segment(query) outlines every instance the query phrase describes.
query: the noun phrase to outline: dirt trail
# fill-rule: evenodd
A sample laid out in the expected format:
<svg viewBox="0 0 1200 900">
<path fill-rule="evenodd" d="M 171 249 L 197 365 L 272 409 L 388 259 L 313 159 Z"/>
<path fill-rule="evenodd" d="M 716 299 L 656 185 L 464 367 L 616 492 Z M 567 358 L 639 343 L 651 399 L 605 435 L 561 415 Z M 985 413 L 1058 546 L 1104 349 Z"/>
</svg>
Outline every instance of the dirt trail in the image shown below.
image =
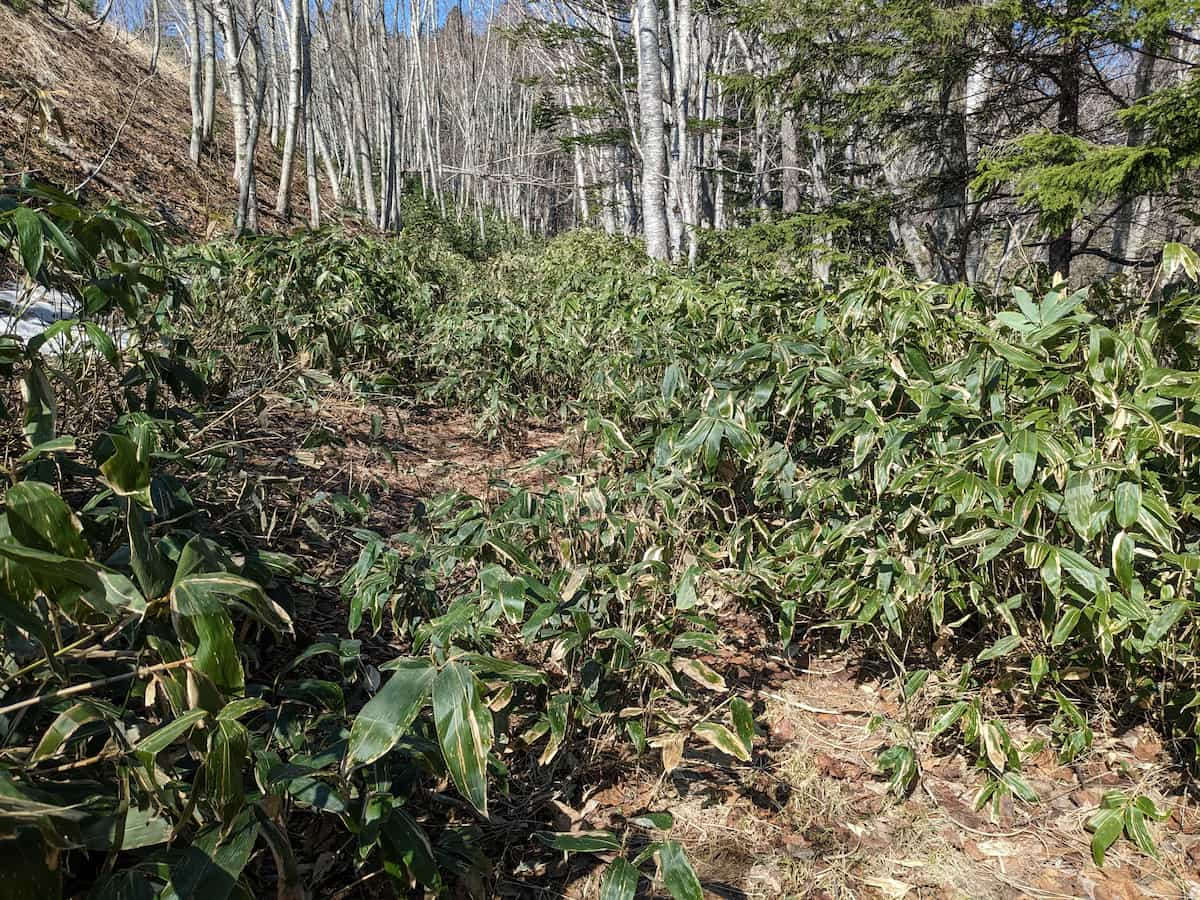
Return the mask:
<svg viewBox="0 0 1200 900">
<path fill-rule="evenodd" d="M 1064 766 L 1046 749 L 1024 771 L 1042 803 L 1006 803 L 995 821 L 973 807 L 983 778 L 961 754 L 934 752 L 920 732 L 907 738 L 918 750 L 921 779 L 912 795 L 897 800 L 876 768 L 876 753 L 904 736 L 909 715 L 900 702 L 893 672 L 844 650 L 773 656 L 770 638 L 752 615 L 731 606 L 722 610 L 727 644 L 706 660 L 754 707 L 760 732 L 751 764 L 690 748 L 676 769 L 665 774 L 657 750 L 637 758 L 623 739 L 587 749 L 587 759 L 564 755 L 520 803 L 548 829 L 621 828 L 624 821 L 648 810 L 669 810 L 675 817 L 672 837 L 684 844 L 711 898 L 1089 898 L 1099 900 L 1152 897 L 1200 899 L 1200 808 L 1180 796 L 1181 779 L 1156 736 L 1144 728 L 1116 736 L 1094 721 L 1095 746 L 1073 766 Z M 355 493 L 370 494 L 370 507 L 360 523 L 386 534 L 403 529 L 418 500 L 452 489 L 485 494 L 500 480 L 537 480 L 528 463 L 566 441 L 561 433 L 533 427 L 502 449 L 475 438 L 469 417 L 430 409 L 408 409 L 329 397 L 305 403 L 269 394 L 232 417 L 227 427 L 238 449 L 225 477 L 228 489 L 260 498 L 261 514 L 282 546 L 319 562 L 307 574 L 334 583 L 357 552 L 331 525 L 340 515 L 350 521 Z M 499 837 L 497 895 L 512 897 L 596 897 L 604 859 L 582 855 L 566 860 L 533 844 L 527 831 Z M 1145 856 L 1126 841 L 1117 841 L 1103 870 L 1093 865 L 1084 824 L 1109 789 L 1148 794 L 1171 816 L 1155 830 L 1160 858 Z M 334 596 L 313 596 L 308 629 L 344 630 L 344 613 Z M 1004 721 L 1018 744 L 1050 734 L 1013 717 Z"/>
</svg>

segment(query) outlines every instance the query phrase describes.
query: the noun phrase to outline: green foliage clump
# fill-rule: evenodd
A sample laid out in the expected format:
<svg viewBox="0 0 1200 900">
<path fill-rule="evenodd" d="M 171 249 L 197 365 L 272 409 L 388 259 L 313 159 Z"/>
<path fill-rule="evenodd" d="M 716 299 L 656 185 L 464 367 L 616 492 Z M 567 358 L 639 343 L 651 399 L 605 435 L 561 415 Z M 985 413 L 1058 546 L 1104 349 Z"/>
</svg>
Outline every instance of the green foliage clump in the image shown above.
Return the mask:
<svg viewBox="0 0 1200 900">
<path fill-rule="evenodd" d="M 531 240 L 519 224 L 503 219 L 490 209 L 477 210 L 475 215 L 462 218 L 447 215 L 416 183 L 410 183 L 404 192 L 401 202 L 402 233 L 416 243 L 423 243 L 431 240 L 442 243 L 469 259 L 482 261 L 504 251 L 527 245 Z"/>
<path fill-rule="evenodd" d="M 410 373 L 415 344 L 413 337 L 435 308 L 468 287 L 473 265 L 459 253 L 437 239 L 403 236 L 389 239 L 325 230 L 288 236 L 266 235 L 208 244 L 190 251 L 180 262 L 190 274 L 197 319 L 210 342 L 223 347 L 243 344 L 255 350 L 268 349 L 274 364 L 284 363 L 302 352 L 311 367 L 369 375 L 385 370 L 394 380 Z"/>
<path fill-rule="evenodd" d="M 1037 211 L 1041 226 L 1052 232 L 1063 230 L 1104 202 L 1163 192 L 1176 178 L 1200 165 L 1200 78 L 1194 77 L 1180 85 L 1163 88 L 1117 112 L 1117 118 L 1124 126 L 1138 129 L 1145 139 L 1128 146 L 1099 145 L 1078 136 L 1044 131 L 1033 132 L 1004 145 L 981 163 L 971 189 L 980 192 L 989 192 L 1011 183 L 1025 205 Z"/>
<path fill-rule="evenodd" d="M 1097 146 L 1079 137 L 1041 131 L 1018 139 L 981 165 L 980 172 L 972 185 L 974 190 L 986 192 L 1011 182 L 1024 204 L 1037 210 L 1042 227 L 1052 232 L 1060 231 L 1072 225 L 1082 214 L 1106 200 L 1160 191 L 1166 187 L 1177 162 L 1168 148 L 1159 146 Z"/>
</svg>

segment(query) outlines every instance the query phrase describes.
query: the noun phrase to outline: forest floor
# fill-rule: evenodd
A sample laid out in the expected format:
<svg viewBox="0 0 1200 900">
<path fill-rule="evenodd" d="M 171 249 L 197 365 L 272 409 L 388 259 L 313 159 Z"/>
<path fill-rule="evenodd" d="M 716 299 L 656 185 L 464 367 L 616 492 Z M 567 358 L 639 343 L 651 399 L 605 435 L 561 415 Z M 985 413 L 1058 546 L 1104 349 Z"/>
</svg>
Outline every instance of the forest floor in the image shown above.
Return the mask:
<svg viewBox="0 0 1200 900">
<path fill-rule="evenodd" d="M 530 796 L 508 800 L 523 809 L 521 825 L 500 823 L 493 845 L 500 897 L 596 897 L 603 858 L 578 855 L 567 861 L 531 840 L 532 830 L 611 828 L 647 809 L 669 810 L 677 822 L 671 835 L 683 843 L 709 896 L 729 898 L 829 897 L 936 898 L 1200 898 L 1200 805 L 1183 794 L 1184 779 L 1155 735 L 1145 728 L 1119 733 L 1097 716 L 1095 745 L 1082 759 L 1063 767 L 1047 749 L 1024 770 L 1041 803 L 1005 805 L 996 819 L 973 808 L 982 777 L 963 756 L 936 752 L 918 739 L 921 780 L 912 795 L 897 800 L 875 766 L 875 757 L 908 718 L 887 661 L 803 642 L 784 656 L 754 616 L 730 603 L 723 647 L 705 659 L 755 708 L 761 732 L 751 764 L 718 755 L 690 752 L 667 774 L 655 749 L 638 759 L 624 741 L 589 745 L 587 758 L 561 754 L 551 770 L 512 781 L 529 786 Z M 305 559 L 314 583 L 334 586 L 358 550 L 338 534 L 347 517 L 387 535 L 404 529 L 420 500 L 454 488 L 484 497 L 515 481 L 528 484 L 544 477 L 532 461 L 555 447 L 579 453 L 578 440 L 559 431 L 530 427 L 502 447 L 482 442 L 464 415 L 327 396 L 300 402 L 267 391 L 227 413 L 220 425 L 240 447 L 237 463 L 226 472 L 226 489 L 256 497 L 268 534 Z M 1084 824 L 1109 789 L 1151 795 L 1170 818 L 1156 829 L 1159 858 L 1148 857 L 1123 840 L 1112 847 L 1104 868 L 1093 865 Z M 318 588 L 298 618 L 309 632 L 345 630 L 345 612 L 334 587 Z M 379 664 L 403 651 L 381 638 L 367 649 Z M 1013 716 L 1005 723 L 1018 742 L 1042 731 Z M 340 897 L 376 896 L 370 879 L 334 892 Z M 315 890 L 322 891 L 321 853 L 308 876 Z M 364 493 L 371 498 L 359 513 L 342 499 Z"/>
</svg>

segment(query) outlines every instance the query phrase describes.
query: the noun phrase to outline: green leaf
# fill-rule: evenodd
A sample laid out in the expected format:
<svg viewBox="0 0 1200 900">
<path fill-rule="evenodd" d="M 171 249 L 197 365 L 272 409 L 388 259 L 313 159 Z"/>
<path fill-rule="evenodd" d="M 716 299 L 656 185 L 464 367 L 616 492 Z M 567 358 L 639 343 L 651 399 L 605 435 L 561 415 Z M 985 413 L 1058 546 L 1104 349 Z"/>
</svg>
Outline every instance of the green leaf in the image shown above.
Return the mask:
<svg viewBox="0 0 1200 900">
<path fill-rule="evenodd" d="M 1048 672 L 1048 662 L 1045 654 L 1037 654 L 1031 662 L 1030 671 L 1030 677 L 1032 686 L 1035 691 Z"/>
<path fill-rule="evenodd" d="M 665 403 L 670 403 L 676 392 L 683 380 L 683 371 L 677 363 L 673 363 L 665 369 L 661 385 L 661 394 L 662 398 Z"/>
<path fill-rule="evenodd" d="M 161 896 L 161 900 L 191 900 L 198 897 L 207 900 L 227 900 L 249 859 L 258 835 L 258 826 L 250 809 L 245 809 L 227 831 L 219 826 L 211 826 L 200 831 L 189 846 L 173 857 L 170 867 L 170 883 Z"/>
<path fill-rule="evenodd" d="M 132 747 L 134 752 L 140 754 L 147 754 L 152 757 L 167 747 L 207 716 L 207 710 L 197 708 L 187 711 L 175 719 L 152 732 Z"/>
<path fill-rule="evenodd" d="M 731 713 L 736 733 L 747 754 L 753 754 L 753 741 L 755 732 L 753 711 L 750 704 L 740 698 L 735 697 L 731 702 Z"/>
<path fill-rule="evenodd" d="M 28 207 L 18 206 L 11 213 L 15 226 L 23 264 L 26 272 L 35 281 L 41 269 L 44 256 L 44 237 L 41 217 Z"/>
<path fill-rule="evenodd" d="M 410 660 L 409 664 L 397 669 L 381 689 L 363 708 L 356 717 L 351 727 L 346 760 L 346 767 L 366 765 L 385 755 L 403 738 L 428 697 L 436 672 L 426 660 Z"/>
<path fill-rule="evenodd" d="M 1188 603 L 1180 599 L 1169 604 L 1161 610 L 1148 627 L 1144 639 L 1144 644 L 1147 648 L 1154 647 L 1168 634 L 1188 607 Z"/>
<path fill-rule="evenodd" d="M 633 743 L 638 756 L 645 752 L 648 742 L 644 726 L 640 721 L 631 719 L 625 723 L 625 729 L 627 734 Z"/>
<path fill-rule="evenodd" d="M 128 501 L 126 513 L 126 525 L 129 538 L 130 566 L 143 592 L 147 597 L 156 598 L 164 596 L 170 589 L 174 574 L 174 566 L 159 550 L 150 536 L 142 509 L 133 502 Z"/>
<path fill-rule="evenodd" d="M 905 681 L 902 691 L 903 700 L 909 700 L 920 691 L 927 681 L 931 673 L 930 669 L 919 669 L 911 673 Z"/>
<path fill-rule="evenodd" d="M 998 772 L 1003 772 L 1006 767 L 1008 750 L 1010 741 L 1006 732 L 1002 725 L 994 720 L 985 723 L 981 731 L 982 740 L 985 756 Z"/>
<path fill-rule="evenodd" d="M 546 706 L 546 721 L 548 725 L 550 737 L 546 747 L 538 758 L 538 765 L 546 765 L 550 763 L 561 746 L 566 734 L 568 718 L 572 699 L 569 693 L 563 692 L 557 694 L 550 699 Z"/>
<path fill-rule="evenodd" d="M 381 831 L 381 842 L 386 868 L 390 870 L 397 862 L 401 863 L 417 882 L 429 888 L 435 888 L 440 885 L 437 858 L 425 830 L 403 809 L 391 808 Z M 410 887 L 406 880 L 399 880 L 405 894 Z"/>
<path fill-rule="evenodd" d="M 1015 433 L 1011 440 L 1013 478 L 1016 485 L 1022 491 L 1026 490 L 1032 482 L 1035 473 L 1038 450 L 1038 441 L 1037 432 L 1031 428 L 1025 428 Z"/>
<path fill-rule="evenodd" d="M 1074 631 L 1082 612 L 1081 607 L 1067 606 L 1054 629 L 1051 640 L 1051 646 L 1056 647 L 1064 643 Z"/>
<path fill-rule="evenodd" d="M 696 583 L 699 572 L 698 567 L 693 565 L 688 567 L 683 573 L 676 590 L 675 601 L 676 610 L 685 611 L 694 608 L 697 601 L 697 592 Z"/>
<path fill-rule="evenodd" d="M 1020 635 L 1007 635 L 999 639 L 992 645 L 981 652 L 977 657 L 977 661 L 981 662 L 990 660 L 1005 656 L 1009 654 L 1021 645 L 1022 641 Z"/>
<path fill-rule="evenodd" d="M 1157 848 L 1148 827 L 1146 814 L 1136 805 L 1131 803 L 1126 808 L 1124 814 L 1124 832 L 1143 852 L 1153 857 L 1157 857 Z"/>
<path fill-rule="evenodd" d="M 631 824 L 644 828 L 654 830 L 661 830 L 666 831 L 671 829 L 674 824 L 674 818 L 671 813 L 664 811 L 657 812 L 648 812 L 634 817 L 629 820 Z"/>
<path fill-rule="evenodd" d="M 82 701 L 63 711 L 48 728 L 37 745 L 28 757 L 28 763 L 32 764 L 51 757 L 55 754 L 78 728 L 92 721 L 103 720 L 106 716 L 106 711 L 98 705 L 89 701 Z"/>
<path fill-rule="evenodd" d="M 1022 800 L 1028 803 L 1039 803 L 1039 798 L 1035 790 L 1017 772 L 1005 772 L 1001 777 L 1002 781 L 1007 785 L 1014 794 Z"/>
<path fill-rule="evenodd" d="M 538 685 L 547 683 L 545 673 L 531 666 L 479 653 L 464 653 L 457 657 L 459 661 L 469 666 L 476 675 L 485 678 L 493 677 L 508 681 L 518 681 Z M 387 669 L 396 664 L 390 663 L 381 667 Z"/>
<path fill-rule="evenodd" d="M 153 809 L 143 810 L 130 807 L 122 820 L 106 816 L 98 820 L 93 820 L 95 829 L 88 837 L 89 848 L 133 850 L 162 844 L 171 839 L 174 829 L 173 823 Z"/>
<path fill-rule="evenodd" d="M 1120 531 L 1114 537 L 1112 547 L 1112 560 L 1113 570 L 1118 582 L 1123 590 L 1128 594 L 1132 589 L 1134 574 L 1133 562 L 1136 548 L 1134 539 L 1125 531 Z"/>
<path fill-rule="evenodd" d="M 153 509 L 150 493 L 150 469 L 148 456 L 140 450 L 138 446 L 126 436 L 119 434 L 112 434 L 108 436 L 114 451 L 100 466 L 102 481 L 118 495 L 136 500 L 141 506 L 149 510 Z"/>
<path fill-rule="evenodd" d="M 278 634 L 292 631 L 292 621 L 286 611 L 267 596 L 260 585 L 249 579 L 227 572 L 211 572 L 192 574 L 179 578 L 177 569 L 176 580 L 170 592 L 171 603 L 176 612 L 182 616 L 223 615 L 231 608 L 238 610 L 267 626 Z M 178 569 L 183 567 L 182 556 Z"/>
<path fill-rule="evenodd" d="M 1181 242 L 1167 242 L 1163 244 L 1162 261 L 1163 279 L 1169 281 L 1181 268 L 1192 281 L 1200 281 L 1200 255 L 1194 250 Z"/>
<path fill-rule="evenodd" d="M 202 769 L 204 794 L 217 810 L 223 822 L 229 822 L 242 809 L 244 797 L 243 769 L 247 760 L 249 744 L 249 733 L 243 725 L 235 720 L 217 718 L 216 726 L 210 733 L 208 750 Z"/>
<path fill-rule="evenodd" d="M 625 858 L 619 857 L 607 866 L 601 881 L 600 892 L 600 900 L 634 900 L 640 876 L 636 868 Z"/>
<path fill-rule="evenodd" d="M 1139 484 L 1131 482 L 1123 482 L 1117 486 L 1114 495 L 1114 512 L 1117 523 L 1122 529 L 1126 529 L 1137 523 L 1141 508 L 1141 488 Z"/>
<path fill-rule="evenodd" d="M 1159 821 L 1166 821 L 1169 817 L 1169 813 L 1165 811 L 1159 811 L 1152 800 L 1148 797 L 1144 795 L 1138 795 L 1134 800 L 1134 804 L 1147 818 Z"/>
<path fill-rule="evenodd" d="M 693 727 L 693 733 L 718 749 L 744 762 L 749 762 L 751 758 L 750 753 L 740 740 L 725 726 L 715 722 L 703 722 Z"/>
<path fill-rule="evenodd" d="M 603 853 L 621 850 L 621 840 L 612 832 L 601 830 L 568 832 L 536 832 L 538 839 L 552 848 L 568 852 Z"/>
<path fill-rule="evenodd" d="M 93 322 L 84 322 L 83 327 L 94 348 L 114 367 L 120 363 L 116 345 L 112 337 L 97 324 Z"/>
<path fill-rule="evenodd" d="M 673 666 L 675 670 L 680 672 L 699 685 L 711 691 L 726 691 L 726 684 L 723 677 L 706 664 L 697 659 L 687 658 L 680 658 L 675 661 Z"/>
<path fill-rule="evenodd" d="M 459 791 L 482 815 L 487 816 L 487 756 L 493 741 L 491 713 L 483 703 L 474 676 L 467 667 L 455 661 L 445 665 L 436 675 L 432 690 L 434 714 L 437 733 L 449 773 Z"/>
<path fill-rule="evenodd" d="M 191 616 L 188 620 L 195 632 L 198 642 L 192 665 L 195 671 L 207 677 L 220 690 L 228 695 L 240 694 L 244 688 L 244 674 L 235 641 L 233 625 L 229 616 L 224 611 Z"/>
<path fill-rule="evenodd" d="M 1091 474 L 1084 472 L 1073 472 L 1068 479 L 1064 496 L 1064 503 L 1069 521 L 1076 532 L 1086 539 L 1090 539 L 1093 506 L 1095 498 Z"/>
<path fill-rule="evenodd" d="M 861 467 L 874 445 L 877 439 L 877 434 L 873 431 L 864 431 L 855 436 L 852 447 L 852 460 L 851 465 L 853 469 L 857 469 Z"/>
<path fill-rule="evenodd" d="M 5 590 L 0 590 L 0 623 L 8 623 L 24 630 L 40 644 L 49 659 L 54 659 L 55 646 L 45 624 L 21 599 L 7 594 Z M 0 588 L 8 587 L 0 578 Z"/>
<path fill-rule="evenodd" d="M 221 709 L 217 715 L 218 720 L 236 721 L 252 713 L 267 707 L 266 701 L 256 697 L 248 697 L 229 702 Z"/>
<path fill-rule="evenodd" d="M 940 712 L 930 727 L 931 735 L 935 736 L 945 731 L 961 718 L 968 709 L 970 704 L 966 701 L 957 701 Z"/>
<path fill-rule="evenodd" d="M 72 451 L 76 449 L 76 442 L 73 436 L 60 436 L 33 447 L 17 458 L 19 463 L 28 463 L 43 455 L 58 452 Z"/>
<path fill-rule="evenodd" d="M 1091 845 L 1093 860 L 1097 866 L 1103 866 L 1106 852 L 1121 835 L 1124 829 L 1124 817 L 1122 809 L 1101 809 L 1089 821 L 1087 827 L 1093 834 Z"/>
<path fill-rule="evenodd" d="M 892 745 L 878 753 L 877 762 L 882 773 L 888 774 L 892 791 L 899 797 L 905 797 L 915 788 L 919 775 L 916 757 L 912 749 L 905 745 Z"/>
<path fill-rule="evenodd" d="M 5 500 L 8 512 L 8 524 L 14 538 L 27 547 L 48 551 L 70 558 L 83 559 L 90 554 L 83 538 L 78 520 L 62 498 L 48 485 L 41 482 L 25 481 L 12 486 L 8 491 Z"/>
<path fill-rule="evenodd" d="M 698 879 L 681 845 L 674 841 L 664 841 L 658 851 L 659 862 L 663 881 L 674 900 L 703 900 L 703 893 Z"/>
<path fill-rule="evenodd" d="M 134 586 L 126 577 L 89 560 L 76 559 L 11 543 L 0 542 L 0 556 L 19 565 L 35 577 L 39 585 L 52 594 L 65 586 L 84 588 L 83 599 L 95 609 L 106 614 L 111 614 L 119 607 L 140 613 L 145 611 L 146 603 Z"/>
<path fill-rule="evenodd" d="M 25 403 L 24 432 L 29 446 L 34 447 L 48 443 L 56 437 L 57 401 L 54 389 L 47 378 L 40 362 L 32 363 L 21 384 L 21 394 Z"/>
</svg>

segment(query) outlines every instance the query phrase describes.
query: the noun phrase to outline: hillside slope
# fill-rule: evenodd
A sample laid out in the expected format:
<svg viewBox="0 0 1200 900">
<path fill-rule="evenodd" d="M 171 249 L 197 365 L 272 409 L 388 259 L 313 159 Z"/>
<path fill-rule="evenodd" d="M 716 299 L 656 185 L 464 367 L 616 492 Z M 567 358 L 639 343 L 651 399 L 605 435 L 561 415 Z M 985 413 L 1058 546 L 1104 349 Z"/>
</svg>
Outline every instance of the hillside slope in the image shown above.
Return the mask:
<svg viewBox="0 0 1200 900">
<path fill-rule="evenodd" d="M 190 116 L 185 64 L 163 50 L 157 74 L 148 75 L 149 50 L 126 33 L 108 25 L 90 29 L 87 17 L 76 8 L 65 18 L 37 6 L 19 10 L 0 2 L 0 120 L 9 126 L 0 130 L 0 173 L 8 185 L 25 172 L 37 179 L 71 190 L 82 184 L 83 200 L 116 200 L 142 213 L 178 238 L 200 238 L 226 229 L 235 200 L 230 113 L 223 97 L 219 97 L 215 142 L 196 167 L 188 159 Z M 258 153 L 260 213 L 265 227 L 283 225 L 270 217 L 279 170 L 278 155 L 264 138 Z M 297 221 L 307 214 L 304 198 L 296 195 Z"/>
</svg>

